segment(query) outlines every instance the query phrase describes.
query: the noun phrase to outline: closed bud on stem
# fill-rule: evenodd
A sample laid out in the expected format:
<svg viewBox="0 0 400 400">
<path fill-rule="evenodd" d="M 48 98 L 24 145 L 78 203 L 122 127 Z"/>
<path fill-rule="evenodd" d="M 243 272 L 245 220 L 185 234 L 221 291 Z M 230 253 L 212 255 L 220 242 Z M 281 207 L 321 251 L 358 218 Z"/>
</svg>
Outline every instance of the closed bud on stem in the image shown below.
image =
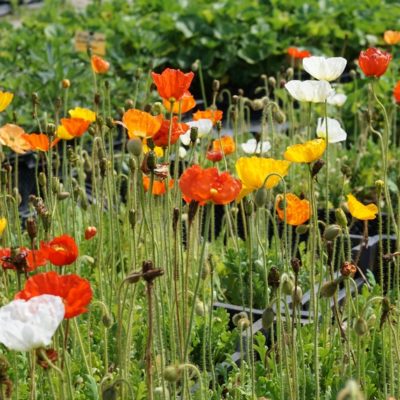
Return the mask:
<svg viewBox="0 0 400 400">
<path fill-rule="evenodd" d="M 199 205 L 199 204 L 197 201 L 193 200 L 191 202 L 190 200 L 188 211 L 188 221 L 190 226 L 192 224 L 195 217 L 196 216 Z"/>
<path fill-rule="evenodd" d="M 336 222 L 340 227 L 345 228 L 347 227 L 348 223 L 347 218 L 344 212 L 341 208 L 337 208 L 335 211 L 335 216 Z"/>
<path fill-rule="evenodd" d="M 303 296 L 303 292 L 300 286 L 297 285 L 297 287 L 294 287 L 292 293 L 292 297 L 294 304 L 300 304 Z"/>
<path fill-rule="evenodd" d="M 295 257 L 291 259 L 291 265 L 293 272 L 297 275 L 299 272 L 301 267 L 301 263 L 300 259 L 299 259 Z"/>
<path fill-rule="evenodd" d="M 31 241 L 35 241 L 34 240 L 37 236 L 37 226 L 36 221 L 34 218 L 30 217 L 26 220 L 26 227 L 28 234 L 29 237 Z"/>
<path fill-rule="evenodd" d="M 105 312 L 102 317 L 102 321 L 103 325 L 107 328 L 109 328 L 111 327 L 113 323 L 113 319 L 111 314 L 109 312 Z"/>
<path fill-rule="evenodd" d="M 157 159 L 156 154 L 152 149 L 147 155 L 147 167 L 150 171 L 154 171 L 155 167 L 156 169 L 156 165 Z"/>
<path fill-rule="evenodd" d="M 46 128 L 46 132 L 49 137 L 54 137 L 55 135 L 55 131 L 56 129 L 55 124 L 51 123 L 48 123 Z"/>
<path fill-rule="evenodd" d="M 247 318 L 242 318 L 240 319 L 239 320 L 237 325 L 238 327 L 241 331 L 248 329 L 250 325 L 250 320 Z"/>
<path fill-rule="evenodd" d="M 177 382 L 181 377 L 181 369 L 176 365 L 169 365 L 171 366 L 166 366 L 164 369 L 164 379 L 169 382 Z"/>
<path fill-rule="evenodd" d="M 96 119 L 96 123 L 100 129 L 101 128 L 102 128 L 105 122 L 103 117 L 99 115 L 99 117 L 98 115 Z"/>
<path fill-rule="evenodd" d="M 70 197 L 70 193 L 65 191 L 64 191 L 57 193 L 57 199 L 60 201 L 62 201 Z"/>
<path fill-rule="evenodd" d="M 315 162 L 312 167 L 311 174 L 313 178 L 317 175 L 324 165 L 326 163 L 321 159 L 320 159 L 316 161 Z"/>
<path fill-rule="evenodd" d="M 142 153 L 142 149 L 143 147 L 142 142 L 139 138 L 136 138 L 128 140 L 127 147 L 128 151 L 133 155 L 137 157 L 139 157 Z"/>
<path fill-rule="evenodd" d="M 215 79 L 214 81 L 213 79 L 212 88 L 213 92 L 218 92 L 220 88 L 220 81 Z"/>
<path fill-rule="evenodd" d="M 275 315 L 274 311 L 272 307 L 268 307 L 263 311 L 262 316 L 262 326 L 264 330 L 267 330 L 271 328 L 273 324 L 275 319 Z"/>
<path fill-rule="evenodd" d="M 61 83 L 63 89 L 68 89 L 71 85 L 70 80 L 68 79 L 63 79 Z"/>
<path fill-rule="evenodd" d="M 327 241 L 332 241 L 336 239 L 342 232 L 342 227 L 336 224 L 333 224 L 326 227 L 323 234 L 323 238 Z"/>
<path fill-rule="evenodd" d="M 352 68 L 349 72 L 349 74 L 352 79 L 355 79 L 357 75 L 357 72 L 353 69 Z"/>
<path fill-rule="evenodd" d="M 129 168 L 131 172 L 132 176 L 135 173 L 137 166 L 136 160 L 134 158 L 130 157 L 128 161 Z"/>
<path fill-rule="evenodd" d="M 38 179 L 39 183 L 40 186 L 45 187 L 46 187 L 47 183 L 47 178 L 44 172 L 40 172 L 39 175 Z"/>
<path fill-rule="evenodd" d="M 239 102 L 239 96 L 237 95 L 233 95 L 232 98 L 232 103 L 233 105 L 237 105 Z"/>
<path fill-rule="evenodd" d="M 190 140 L 192 144 L 196 143 L 198 136 L 198 128 L 196 127 L 191 127 L 190 132 Z"/>
<path fill-rule="evenodd" d="M 377 180 L 375 183 L 375 185 L 377 193 L 378 199 L 381 195 L 382 191 L 384 187 L 384 181 L 382 180 Z"/>
<path fill-rule="evenodd" d="M 364 336 L 368 331 L 368 325 L 364 318 L 360 317 L 358 317 L 354 325 L 354 329 L 357 335 L 360 336 Z"/>
<path fill-rule="evenodd" d="M 289 67 L 286 71 L 286 78 L 287 80 L 291 80 L 293 78 L 294 74 L 294 69 L 290 67 L 290 69 Z"/>
<path fill-rule="evenodd" d="M 339 284 L 338 280 L 334 280 L 332 281 L 328 281 L 323 283 L 320 292 L 320 297 L 328 298 L 333 297 L 336 292 L 338 288 L 338 284 Z"/>
<path fill-rule="evenodd" d="M 274 107 L 273 110 L 273 118 L 278 124 L 282 124 L 286 121 L 286 117 L 285 115 L 280 108 Z"/>
<path fill-rule="evenodd" d="M 32 94 L 32 102 L 34 106 L 37 106 L 39 103 L 39 97 L 38 93 L 34 92 Z"/>
<path fill-rule="evenodd" d="M 94 96 L 94 101 L 95 105 L 99 106 L 101 102 L 101 98 L 100 93 L 97 92 Z"/>
<path fill-rule="evenodd" d="M 292 294 L 294 287 L 294 283 L 292 279 L 287 275 L 289 274 L 283 273 L 281 277 L 281 286 L 282 292 L 286 295 L 292 295 Z"/>
<path fill-rule="evenodd" d="M 268 78 L 268 84 L 272 87 L 270 88 L 275 88 L 276 86 L 276 80 L 275 78 L 271 76 L 271 77 Z"/>
<path fill-rule="evenodd" d="M 14 187 L 13 190 L 13 196 L 18 206 L 22 203 L 22 196 L 21 196 L 18 188 L 16 187 Z"/>
<path fill-rule="evenodd" d="M 307 233 L 309 229 L 309 225 L 307 225 L 301 224 L 296 227 L 296 234 L 301 235 Z"/>
<path fill-rule="evenodd" d="M 58 194 L 60 191 L 60 181 L 58 177 L 52 177 L 52 181 L 51 188 L 52 186 L 52 191 L 54 194 Z"/>
<path fill-rule="evenodd" d="M 196 300 L 195 308 L 195 312 L 197 316 L 203 317 L 207 312 L 207 306 L 204 304 L 205 303 L 199 300 Z"/>
<path fill-rule="evenodd" d="M 196 72 L 199 68 L 200 61 L 198 60 L 196 60 L 196 61 L 192 63 L 191 68 L 193 72 Z"/>
<path fill-rule="evenodd" d="M 172 220 L 173 231 L 176 233 L 179 220 L 180 214 L 179 208 L 175 207 L 173 210 L 173 222 Z"/>
<path fill-rule="evenodd" d="M 151 113 L 154 115 L 158 115 L 163 113 L 164 112 L 164 108 L 162 103 L 160 102 L 156 102 L 152 105 L 151 109 Z"/>
<path fill-rule="evenodd" d="M 243 201 L 244 211 L 246 216 L 251 216 L 253 214 L 254 210 L 254 205 L 253 201 L 252 201 L 248 199 L 244 198 Z"/>
<path fill-rule="evenodd" d="M 263 188 L 258 189 L 255 196 L 255 203 L 258 208 L 261 208 L 265 206 L 267 202 L 268 196 L 268 191 L 265 187 L 261 187 Z"/>
<path fill-rule="evenodd" d="M 50 231 L 51 225 L 51 214 L 47 211 L 41 214 L 41 219 L 43 226 L 45 232 L 47 233 Z"/>
<path fill-rule="evenodd" d="M 136 211 L 134 209 L 130 209 L 128 215 L 129 222 L 131 226 L 131 229 L 134 231 L 137 220 L 136 215 Z"/>
<path fill-rule="evenodd" d="M 238 323 L 240 319 L 244 318 L 248 318 L 248 314 L 245 312 L 243 311 L 238 313 L 234 315 L 233 314 L 232 321 L 235 326 L 238 326 Z"/>
<path fill-rule="evenodd" d="M 105 178 L 107 172 L 108 166 L 108 162 L 106 158 L 102 158 L 100 161 L 99 168 L 100 166 L 100 174 L 102 178 Z"/>
<path fill-rule="evenodd" d="M 271 268 L 268 274 L 268 284 L 273 288 L 278 288 L 280 284 L 280 275 L 278 269 L 275 267 L 271 267 Z"/>
</svg>

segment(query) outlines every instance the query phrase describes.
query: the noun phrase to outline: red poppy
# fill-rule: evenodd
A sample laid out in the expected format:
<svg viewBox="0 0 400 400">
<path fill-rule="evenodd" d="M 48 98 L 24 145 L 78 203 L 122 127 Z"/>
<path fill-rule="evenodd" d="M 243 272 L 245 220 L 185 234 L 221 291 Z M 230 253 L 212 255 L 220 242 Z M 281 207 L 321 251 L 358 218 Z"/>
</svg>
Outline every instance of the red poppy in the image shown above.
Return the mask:
<svg viewBox="0 0 400 400">
<path fill-rule="evenodd" d="M 50 262 L 55 265 L 60 266 L 70 265 L 77 259 L 78 255 L 78 248 L 75 241 L 71 236 L 67 235 L 63 235 L 53 239 L 53 240 L 47 243 L 43 242 L 41 244 L 41 249 L 46 252 L 47 257 Z"/>
<path fill-rule="evenodd" d="M 172 98 L 176 101 L 179 101 L 189 89 L 194 76 L 194 72 L 185 73 L 177 69 L 173 69 L 167 68 L 160 74 L 152 72 L 152 77 L 154 82 L 157 87 L 158 92 L 161 97 L 166 100 L 171 100 Z"/>
<path fill-rule="evenodd" d="M 400 81 L 398 81 L 393 91 L 393 95 L 395 99 L 396 102 L 399 103 L 400 103 Z"/>
<path fill-rule="evenodd" d="M 308 50 L 301 50 L 297 48 L 293 47 L 289 47 L 287 50 L 288 55 L 293 58 L 296 59 L 301 59 L 312 56 L 311 55 L 311 51 L 310 53 Z"/>
<path fill-rule="evenodd" d="M 105 60 L 102 58 L 96 55 L 92 55 L 91 60 L 91 64 L 93 71 L 97 74 L 103 74 L 107 72 L 108 71 L 110 67 L 110 63 Z"/>
<path fill-rule="evenodd" d="M 85 233 L 84 234 L 85 240 L 89 240 L 94 237 L 97 233 L 97 228 L 94 226 L 90 226 L 85 229 Z"/>
<path fill-rule="evenodd" d="M 359 65 L 362 70 L 367 77 L 380 77 L 385 73 L 392 58 L 392 56 L 390 53 L 374 48 L 368 48 L 367 50 L 361 51 L 358 59 Z"/>
<path fill-rule="evenodd" d="M 223 158 L 223 152 L 220 150 L 209 150 L 208 152 L 207 150 L 206 158 L 211 161 L 214 162 L 218 162 L 222 160 Z"/>
<path fill-rule="evenodd" d="M 68 275 L 60 275 L 53 271 L 37 274 L 31 277 L 26 281 L 24 289 L 16 294 L 15 299 L 19 299 L 28 300 L 39 295 L 47 294 L 61 297 L 63 300 L 65 308 L 65 318 L 68 319 L 79 315 L 88 311 L 87 306 L 90 302 L 92 298 L 92 290 L 89 282 L 79 276 L 74 274 Z"/>
<path fill-rule="evenodd" d="M 204 205 L 208 201 L 212 201 L 213 203 L 223 205 L 234 201 L 240 192 L 242 186 L 240 180 L 234 178 L 227 172 L 220 174 L 216 168 L 211 168 L 203 169 L 198 165 L 193 165 L 193 166 L 185 170 L 180 179 L 179 184 L 183 197 L 186 202 L 197 201 L 200 205 Z"/>
<path fill-rule="evenodd" d="M 156 146 L 163 147 L 167 147 L 168 145 L 169 131 L 171 123 L 170 119 L 164 119 L 159 130 L 152 138 Z M 171 145 L 176 143 L 180 136 L 186 133 L 186 131 L 190 128 L 188 124 L 178 122 L 178 119 L 175 115 L 172 120 L 172 125 L 170 143 Z"/>
<path fill-rule="evenodd" d="M 166 193 L 166 181 L 164 180 L 156 180 L 156 178 L 153 182 L 152 194 L 155 195 L 162 195 Z M 147 175 L 143 175 L 143 184 L 144 190 L 147 192 L 149 190 L 150 184 L 150 179 Z M 174 184 L 174 180 L 170 178 L 169 183 L 169 189 L 171 189 L 172 188 Z"/>
<path fill-rule="evenodd" d="M 68 133 L 69 134 L 74 137 L 81 137 L 87 130 L 88 129 L 91 122 L 83 119 L 81 118 L 62 118 L 61 121 L 62 126 L 65 128 Z"/>
<path fill-rule="evenodd" d="M 20 270 L 24 270 L 20 272 L 30 272 L 41 266 L 43 266 L 48 262 L 45 252 L 40 249 L 38 250 L 31 250 L 25 247 L 20 247 L 14 256 L 12 256 L 12 252 L 10 248 L 0 248 L 0 265 L 5 269 Z"/>
</svg>

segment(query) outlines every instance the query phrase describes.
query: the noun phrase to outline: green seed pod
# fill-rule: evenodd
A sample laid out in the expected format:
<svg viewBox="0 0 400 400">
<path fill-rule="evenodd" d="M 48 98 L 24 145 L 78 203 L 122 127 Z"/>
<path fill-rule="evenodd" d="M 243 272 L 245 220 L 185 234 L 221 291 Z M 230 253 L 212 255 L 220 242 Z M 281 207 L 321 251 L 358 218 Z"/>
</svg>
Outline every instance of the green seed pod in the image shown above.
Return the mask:
<svg viewBox="0 0 400 400">
<path fill-rule="evenodd" d="M 267 330 L 271 328 L 275 318 L 275 314 L 272 308 L 273 307 L 268 307 L 263 311 L 262 318 L 262 326 L 264 330 Z"/>
<path fill-rule="evenodd" d="M 258 208 L 261 208 L 265 206 L 267 202 L 268 196 L 268 191 L 265 187 L 261 187 L 263 188 L 258 189 L 255 195 L 255 203 Z"/>
<path fill-rule="evenodd" d="M 333 297 L 336 292 L 338 288 L 338 283 L 340 283 L 336 280 L 332 281 L 328 281 L 323 283 L 320 292 L 320 297 L 328 298 Z"/>
<path fill-rule="evenodd" d="M 138 157 L 142 154 L 142 150 L 143 148 L 142 141 L 138 138 L 134 138 L 136 139 L 130 139 L 127 144 L 127 150 L 133 155 L 137 157 Z"/>
<path fill-rule="evenodd" d="M 301 224 L 303 225 L 298 225 L 296 228 L 296 234 L 301 235 L 307 233 L 309 229 L 309 225 L 307 225 Z"/>
<path fill-rule="evenodd" d="M 324 232 L 323 234 L 323 238 L 327 241 L 332 241 L 334 240 L 341 234 L 342 230 L 341 226 L 334 224 L 333 224 L 326 227 Z"/>
<path fill-rule="evenodd" d="M 181 369 L 176 365 L 169 365 L 171 366 L 166 366 L 164 370 L 164 379 L 169 382 L 176 382 L 180 379 L 181 375 Z"/>
<path fill-rule="evenodd" d="M 355 332 L 360 336 L 364 336 L 368 331 L 368 325 L 364 318 L 360 317 L 356 320 L 354 327 Z"/>
<path fill-rule="evenodd" d="M 239 320 L 243 318 L 247 318 L 248 320 L 248 316 L 246 312 L 243 311 L 239 313 L 234 315 L 232 319 L 233 324 L 236 326 L 238 326 L 238 324 Z"/>
<path fill-rule="evenodd" d="M 335 216 L 336 222 L 340 227 L 345 228 L 347 227 L 348 223 L 347 218 L 344 212 L 341 208 L 339 208 L 335 210 Z"/>
</svg>

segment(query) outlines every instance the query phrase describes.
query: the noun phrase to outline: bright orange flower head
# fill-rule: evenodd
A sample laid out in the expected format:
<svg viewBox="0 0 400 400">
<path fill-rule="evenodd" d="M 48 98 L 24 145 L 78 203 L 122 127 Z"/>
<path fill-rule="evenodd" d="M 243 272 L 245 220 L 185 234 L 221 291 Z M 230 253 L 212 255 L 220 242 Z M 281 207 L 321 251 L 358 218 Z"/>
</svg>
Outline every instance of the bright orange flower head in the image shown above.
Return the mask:
<svg viewBox="0 0 400 400">
<path fill-rule="evenodd" d="M 220 110 L 206 109 L 208 110 L 200 111 L 200 110 L 193 114 L 193 119 L 196 121 L 202 119 L 208 119 L 212 121 L 214 126 L 218 121 L 221 121 L 223 116 L 223 112 Z"/>
<path fill-rule="evenodd" d="M 41 250 L 31 250 L 25 247 L 20 247 L 19 252 L 25 257 L 26 263 L 26 272 L 30 272 L 41 266 L 44 266 L 47 262 L 46 253 Z M 12 253 L 10 248 L 0 248 L 0 264 L 4 269 L 8 269 L 17 270 L 16 264 L 12 262 L 11 255 Z"/>
<path fill-rule="evenodd" d="M 293 47 L 289 47 L 287 50 L 288 55 L 294 59 L 301 59 L 312 56 L 311 55 L 311 54 L 312 53 L 307 50 L 301 50 L 297 48 Z"/>
<path fill-rule="evenodd" d="M 156 178 L 153 182 L 152 194 L 157 196 L 165 194 L 167 185 L 165 180 L 156 180 Z M 143 186 L 146 193 L 149 190 L 150 186 L 150 179 L 147 175 L 143 175 Z M 174 180 L 170 178 L 169 183 L 169 189 L 171 189 L 174 185 Z"/>
<path fill-rule="evenodd" d="M 19 299 L 28 300 L 39 295 L 47 294 L 61 297 L 63 300 L 65 308 L 65 314 L 64 318 L 69 319 L 79 315 L 88 311 L 87 307 L 92 299 L 92 290 L 89 282 L 79 276 L 74 274 L 68 275 L 60 275 L 53 271 L 49 272 L 43 273 L 32 276 L 26 281 L 24 289 L 16 294 L 15 299 Z"/>
<path fill-rule="evenodd" d="M 361 220 L 371 220 L 375 219 L 378 212 L 378 208 L 375 204 L 371 204 L 365 205 L 360 202 L 350 193 L 347 197 L 347 203 L 350 214 L 355 218 Z"/>
<path fill-rule="evenodd" d="M 188 91 L 184 93 L 184 94 L 180 101 L 175 102 L 173 103 L 172 112 L 175 114 L 179 114 L 179 113 L 183 114 L 194 108 L 196 106 L 196 102 L 193 96 Z M 171 112 L 171 104 L 168 100 L 164 99 L 163 102 L 164 107 L 166 108 L 168 112 Z"/>
<path fill-rule="evenodd" d="M 375 48 L 368 48 L 367 50 L 361 51 L 358 59 L 359 65 L 362 70 L 367 77 L 379 77 L 383 75 L 386 71 L 393 56 L 389 53 Z"/>
<path fill-rule="evenodd" d="M 393 95 L 395 99 L 396 102 L 399 103 L 400 103 L 400 81 L 398 81 L 393 91 Z"/>
<path fill-rule="evenodd" d="M 285 210 L 282 201 L 284 201 L 286 206 L 286 223 L 295 226 L 300 225 L 306 222 L 310 218 L 311 210 L 310 205 L 308 201 L 304 199 L 302 200 L 298 197 L 291 193 L 287 193 L 286 197 L 282 195 L 278 195 L 276 201 L 276 208 L 279 218 L 284 221 L 285 214 Z"/>
<path fill-rule="evenodd" d="M 91 64 L 93 71 L 97 74 L 103 74 L 107 73 L 110 67 L 110 63 L 105 60 L 102 58 L 96 55 L 92 55 L 91 60 Z"/>
<path fill-rule="evenodd" d="M 177 69 L 173 69 L 167 68 L 160 74 L 152 72 L 152 77 L 154 82 L 157 87 L 158 92 L 161 97 L 166 100 L 171 100 L 172 98 L 176 101 L 181 100 L 185 93 L 188 91 L 194 76 L 194 72 L 185 73 Z"/>
<path fill-rule="evenodd" d="M 211 168 L 203 169 L 198 165 L 194 165 L 185 170 L 180 179 L 179 184 L 185 202 L 196 201 L 203 206 L 206 202 L 211 201 L 216 204 L 224 205 L 229 203 L 236 199 L 242 187 L 240 180 L 234 178 L 227 172 L 220 174 L 216 168 Z"/>
<path fill-rule="evenodd" d="M 59 266 L 63 266 L 72 264 L 77 259 L 78 255 L 78 248 L 74 239 L 70 236 L 66 234 L 55 238 L 49 242 L 46 243 L 44 242 L 41 243 L 41 249 L 46 252 L 47 257 L 50 262 L 55 265 Z"/>
<path fill-rule="evenodd" d="M 70 136 L 74 137 L 72 138 L 80 137 L 86 132 L 89 127 L 90 123 L 90 121 L 85 120 L 81 118 L 62 118 L 61 121 L 62 126 Z"/>
<path fill-rule="evenodd" d="M 164 119 L 158 131 L 152 138 L 156 146 L 163 147 L 168 147 L 169 132 L 170 126 L 171 121 L 168 119 Z M 178 119 L 175 115 L 172 120 L 172 125 L 170 143 L 171 145 L 176 143 L 180 136 L 186 133 L 186 131 L 190 128 L 187 124 L 178 122 Z"/>
<path fill-rule="evenodd" d="M 226 155 L 232 154 L 235 150 L 235 148 L 236 148 L 234 139 L 230 136 L 223 136 L 219 139 L 217 139 L 213 141 L 212 148 L 213 151 L 221 151 Z"/>
<path fill-rule="evenodd" d="M 395 45 L 399 43 L 400 41 L 400 31 L 395 31 L 389 30 L 384 32 L 384 40 L 386 44 L 391 45 Z"/>
<path fill-rule="evenodd" d="M 6 146 L 10 148 L 15 152 L 19 154 L 23 154 L 30 149 L 30 146 L 23 136 L 24 130 L 20 127 L 16 125 L 12 124 L 7 124 L 0 128 L 0 145 Z"/>
<path fill-rule="evenodd" d="M 49 137 L 46 135 L 41 133 L 39 134 L 23 134 L 22 137 L 29 143 L 30 147 L 31 150 L 36 151 L 41 151 L 46 152 L 48 151 L 50 147 L 54 147 L 59 141 L 60 139 L 58 138 L 54 139 L 50 145 Z"/>
<path fill-rule="evenodd" d="M 155 117 L 148 113 L 140 110 L 134 109 L 129 109 L 124 113 L 123 118 L 123 123 L 126 127 L 128 131 L 129 138 L 142 137 L 153 137 L 157 133 L 161 126 L 163 118 L 161 114 Z"/>
</svg>

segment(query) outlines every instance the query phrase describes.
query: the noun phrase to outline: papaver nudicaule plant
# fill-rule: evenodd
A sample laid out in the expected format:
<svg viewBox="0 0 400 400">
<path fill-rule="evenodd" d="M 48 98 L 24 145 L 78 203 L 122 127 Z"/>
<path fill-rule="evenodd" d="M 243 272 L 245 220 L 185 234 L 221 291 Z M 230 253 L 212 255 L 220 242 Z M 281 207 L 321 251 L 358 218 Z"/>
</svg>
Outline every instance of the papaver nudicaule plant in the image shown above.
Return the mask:
<svg viewBox="0 0 400 400">
<path fill-rule="evenodd" d="M 328 143 L 336 143 L 341 141 L 345 141 L 347 137 L 347 133 L 345 131 L 340 125 L 339 121 L 335 119 L 327 117 L 328 125 Z M 326 127 L 326 118 L 318 118 L 317 131 L 317 136 L 321 138 L 326 139 L 327 130 Z"/>
<path fill-rule="evenodd" d="M 316 81 L 310 80 L 302 81 L 296 80 L 292 80 L 285 84 L 285 87 L 293 98 L 301 102 L 324 103 L 334 92 L 329 82 L 325 81 Z"/>
<path fill-rule="evenodd" d="M 328 58 L 322 57 L 312 56 L 303 59 L 303 68 L 313 77 L 321 81 L 327 81 L 329 82 L 335 80 L 341 76 L 347 64 L 347 60 L 342 57 L 334 57 Z"/>
<path fill-rule="evenodd" d="M 42 295 L 33 298 L 27 301 L 23 300 L 15 300 L 0 308 L 0 343 L 4 344 L 9 350 L 23 351 L 27 351 L 49 345 L 54 334 L 60 324 L 64 318 L 65 310 L 63 302 L 60 297 L 51 295 Z"/>
</svg>

